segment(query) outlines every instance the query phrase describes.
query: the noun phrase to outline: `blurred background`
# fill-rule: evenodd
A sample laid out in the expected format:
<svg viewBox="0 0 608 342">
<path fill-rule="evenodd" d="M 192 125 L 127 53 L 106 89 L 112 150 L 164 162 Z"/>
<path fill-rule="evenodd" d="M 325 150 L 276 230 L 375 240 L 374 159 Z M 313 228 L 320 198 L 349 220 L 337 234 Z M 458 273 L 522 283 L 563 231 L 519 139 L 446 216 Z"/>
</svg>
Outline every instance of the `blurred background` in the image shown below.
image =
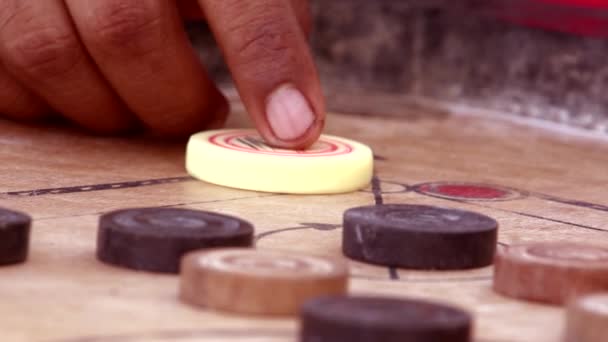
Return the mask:
<svg viewBox="0 0 608 342">
<path fill-rule="evenodd" d="M 513 115 L 608 134 L 608 1 L 604 0 L 312 0 L 314 27 L 311 43 L 320 71 L 330 110 L 368 115 L 374 114 L 419 116 L 428 113 L 445 113 L 451 111 L 473 111 L 489 115 Z M 204 62 L 218 81 L 230 93 L 231 81 L 210 33 L 204 23 L 189 23 L 188 31 Z"/>
</svg>

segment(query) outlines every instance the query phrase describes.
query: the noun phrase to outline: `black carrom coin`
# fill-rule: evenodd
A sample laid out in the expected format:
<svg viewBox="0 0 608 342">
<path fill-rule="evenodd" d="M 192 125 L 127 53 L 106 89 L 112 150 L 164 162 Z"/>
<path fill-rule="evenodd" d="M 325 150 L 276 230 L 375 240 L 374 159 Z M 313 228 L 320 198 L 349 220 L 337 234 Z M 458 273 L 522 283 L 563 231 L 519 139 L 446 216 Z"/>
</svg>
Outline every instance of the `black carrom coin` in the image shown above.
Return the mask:
<svg viewBox="0 0 608 342">
<path fill-rule="evenodd" d="M 209 212 L 185 209 L 167 208 L 140 208 L 120 210 L 108 213 L 100 217 L 97 241 L 97 258 L 106 263 L 136 270 L 167 273 L 178 273 L 181 258 L 185 253 L 195 250 L 209 248 L 232 247 L 252 247 L 254 229 L 252 225 L 246 221 L 235 217 Z"/>
<path fill-rule="evenodd" d="M 317 298 L 307 301 L 303 306 L 301 312 L 300 342 L 334 342 L 338 341 L 361 342 L 381 341 L 386 342 L 466 342 L 471 341 L 472 329 L 472 317 L 466 312 L 457 308 L 425 301 L 397 299 L 384 297 L 362 297 L 331 296 Z"/>
<path fill-rule="evenodd" d="M 27 258 L 29 243 L 29 239 L 31 222 L 31 218 L 27 215 L 22 213 L 0 208 L 0 265 L 9 265 L 24 262 Z"/>
<path fill-rule="evenodd" d="M 345 255 L 356 260 L 375 264 L 413 269 L 446 270 L 468 269 L 486 266 L 492 264 L 496 248 L 498 223 L 492 218 L 476 213 L 462 210 L 441 208 L 432 206 L 391 204 L 352 208 L 344 212 L 342 249 Z"/>
</svg>

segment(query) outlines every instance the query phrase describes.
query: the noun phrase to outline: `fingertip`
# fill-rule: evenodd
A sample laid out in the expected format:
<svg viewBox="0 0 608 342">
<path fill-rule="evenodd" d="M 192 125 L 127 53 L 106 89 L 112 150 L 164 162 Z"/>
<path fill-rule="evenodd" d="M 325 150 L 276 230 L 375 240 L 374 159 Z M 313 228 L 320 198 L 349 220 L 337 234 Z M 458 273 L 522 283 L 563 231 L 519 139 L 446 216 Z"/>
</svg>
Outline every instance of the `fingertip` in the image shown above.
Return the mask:
<svg viewBox="0 0 608 342">
<path fill-rule="evenodd" d="M 268 126 L 259 129 L 269 144 L 278 147 L 292 149 L 304 149 L 310 146 L 319 138 L 324 126 L 324 117 L 323 106 L 313 106 L 303 93 L 294 86 L 290 84 L 286 84 L 278 87 L 267 97 L 266 104 L 266 119 L 263 124 Z"/>
</svg>

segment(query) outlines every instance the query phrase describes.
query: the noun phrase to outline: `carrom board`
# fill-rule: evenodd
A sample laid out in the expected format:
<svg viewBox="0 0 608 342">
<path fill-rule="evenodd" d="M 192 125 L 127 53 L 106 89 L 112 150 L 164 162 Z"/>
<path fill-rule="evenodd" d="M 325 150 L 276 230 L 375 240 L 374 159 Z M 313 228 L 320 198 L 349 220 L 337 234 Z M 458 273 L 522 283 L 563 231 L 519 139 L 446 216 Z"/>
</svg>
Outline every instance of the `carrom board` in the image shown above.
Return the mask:
<svg viewBox="0 0 608 342">
<path fill-rule="evenodd" d="M 494 217 L 500 224 L 499 240 L 502 245 L 528 241 L 576 241 L 608 246 L 608 172 L 608 142 L 599 138 L 572 135 L 507 121 L 467 115 L 436 115 L 420 113 L 414 117 L 359 116 L 331 114 L 326 132 L 362 141 L 372 146 L 376 156 L 376 176 L 370 187 L 359 192 L 328 196 L 300 196 L 243 191 L 207 184 L 190 178 L 184 171 L 184 143 L 141 138 L 98 138 L 63 128 L 31 127 L 0 121 L 0 206 L 29 213 L 34 219 L 29 261 L 25 264 L 0 268 L 0 341 L 85 342 L 183 341 L 224 342 L 287 342 L 296 340 L 297 319 L 273 319 L 217 313 L 190 307 L 177 300 L 178 277 L 126 270 L 102 264 L 94 257 L 98 215 L 119 208 L 156 206 L 179 207 L 217 211 L 242 217 L 257 226 L 257 247 L 339 257 L 342 213 L 350 207 L 383 203 L 426 204 L 472 210 Z M 468 271 L 428 272 L 378 267 L 351 261 L 351 293 L 432 299 L 466 308 L 475 316 L 475 341 L 484 342 L 559 341 L 562 330 L 564 309 L 508 299 L 491 291 L 491 267 Z M 234 114 L 228 127 L 242 127 L 247 122 L 241 112 Z"/>
</svg>

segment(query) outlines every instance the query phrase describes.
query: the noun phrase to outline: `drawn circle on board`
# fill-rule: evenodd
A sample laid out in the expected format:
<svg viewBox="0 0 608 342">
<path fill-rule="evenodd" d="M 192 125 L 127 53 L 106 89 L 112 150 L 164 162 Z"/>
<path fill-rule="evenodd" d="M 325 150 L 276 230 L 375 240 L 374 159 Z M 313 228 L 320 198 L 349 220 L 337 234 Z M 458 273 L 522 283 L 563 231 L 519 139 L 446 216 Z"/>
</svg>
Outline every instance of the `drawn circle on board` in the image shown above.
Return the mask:
<svg viewBox="0 0 608 342">
<path fill-rule="evenodd" d="M 406 193 L 410 191 L 410 187 L 406 184 L 400 182 L 380 180 L 380 187 L 382 191 L 382 194 L 391 194 Z M 364 189 L 360 190 L 362 192 L 373 193 L 372 184 Z"/>
<path fill-rule="evenodd" d="M 459 182 L 433 182 L 420 184 L 413 186 L 413 190 L 420 194 L 438 198 L 466 201 L 508 201 L 520 199 L 527 197 L 529 193 L 519 190 L 502 186 L 479 183 Z"/>
</svg>

